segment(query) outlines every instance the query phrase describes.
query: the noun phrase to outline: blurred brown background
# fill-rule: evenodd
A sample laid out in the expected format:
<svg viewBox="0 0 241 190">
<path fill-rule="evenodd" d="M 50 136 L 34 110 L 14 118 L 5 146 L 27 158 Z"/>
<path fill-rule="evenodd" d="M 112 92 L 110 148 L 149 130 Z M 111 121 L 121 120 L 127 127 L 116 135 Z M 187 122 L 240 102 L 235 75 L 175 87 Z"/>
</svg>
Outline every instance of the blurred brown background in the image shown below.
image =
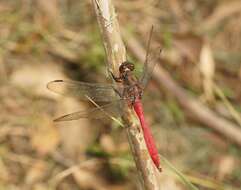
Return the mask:
<svg viewBox="0 0 241 190">
<path fill-rule="evenodd" d="M 0 0 L 0 7 L 0 180 L 0 189 L 62 190 L 67 189 L 92 189 L 96 190 L 109 189 L 140 189 L 140 184 L 124 130 L 114 122 L 105 120 L 96 121 L 85 119 L 69 122 L 53 123 L 53 119 L 64 114 L 88 108 L 88 103 L 80 102 L 74 98 L 59 96 L 47 90 L 46 85 L 49 81 L 57 79 L 67 79 L 94 82 L 108 82 L 105 60 L 105 55 L 91 1 L 58 0 Z M 178 85 L 183 87 L 187 93 L 226 120 L 231 122 L 241 131 L 241 121 L 240 117 L 241 103 L 241 1 L 209 0 L 125 0 L 114 1 L 122 33 L 130 33 L 144 48 L 152 23 L 155 29 L 153 40 L 154 44 L 160 44 L 163 48 L 161 64 L 171 75 Z M 195 119 L 178 102 L 171 92 L 166 90 L 158 91 L 159 86 L 152 79 L 145 95 L 146 114 L 151 125 L 160 154 L 165 157 L 194 184 L 201 189 L 241 189 L 241 152 L 240 147 Z M 164 165 L 164 170 L 160 179 L 163 189 L 174 190 L 188 189 L 168 167 Z M 138 72 L 142 63 L 127 49 L 130 60 L 136 63 Z"/>
</svg>

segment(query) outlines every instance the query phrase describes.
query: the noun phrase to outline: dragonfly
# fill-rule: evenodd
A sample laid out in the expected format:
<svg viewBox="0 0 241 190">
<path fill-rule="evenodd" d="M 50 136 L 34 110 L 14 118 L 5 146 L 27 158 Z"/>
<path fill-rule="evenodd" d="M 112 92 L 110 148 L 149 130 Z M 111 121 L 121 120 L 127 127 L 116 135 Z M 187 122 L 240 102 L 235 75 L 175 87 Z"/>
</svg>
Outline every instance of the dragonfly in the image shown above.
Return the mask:
<svg viewBox="0 0 241 190">
<path fill-rule="evenodd" d="M 47 84 L 47 88 L 59 94 L 73 96 L 77 97 L 82 100 L 90 100 L 96 102 L 102 102 L 107 103 L 103 106 L 99 106 L 93 109 L 80 111 L 65 115 L 53 120 L 57 122 L 76 120 L 82 118 L 102 118 L 106 113 L 112 115 L 119 111 L 119 106 L 122 101 L 127 102 L 128 106 L 134 110 L 140 122 L 141 127 L 143 132 L 144 139 L 149 153 L 152 160 L 156 167 L 161 171 L 160 159 L 156 145 L 152 134 L 150 128 L 145 119 L 144 114 L 143 108 L 141 100 L 143 95 L 143 92 L 147 85 L 150 78 L 152 72 L 156 63 L 151 64 L 153 65 L 148 64 L 148 58 L 150 46 L 151 37 L 153 29 L 152 27 L 148 42 L 146 57 L 144 64 L 142 76 L 138 79 L 133 72 L 135 68 L 134 64 L 128 61 L 123 62 L 119 67 L 119 75 L 115 76 L 111 71 L 110 73 L 115 82 L 121 84 L 121 88 L 117 88 L 116 85 L 111 84 L 91 83 L 77 81 L 57 80 L 52 81 Z"/>
</svg>

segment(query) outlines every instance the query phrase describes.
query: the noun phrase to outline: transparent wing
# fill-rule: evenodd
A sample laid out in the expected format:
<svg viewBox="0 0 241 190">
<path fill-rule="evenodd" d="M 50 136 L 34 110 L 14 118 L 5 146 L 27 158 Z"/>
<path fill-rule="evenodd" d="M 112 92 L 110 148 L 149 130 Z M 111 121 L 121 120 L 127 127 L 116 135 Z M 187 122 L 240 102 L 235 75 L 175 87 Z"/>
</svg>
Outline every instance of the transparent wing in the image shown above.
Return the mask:
<svg viewBox="0 0 241 190">
<path fill-rule="evenodd" d="M 76 97 L 82 100 L 88 100 L 88 98 L 92 99 L 93 101 L 100 102 L 108 102 L 120 99 L 120 97 L 118 96 L 114 87 L 114 85 L 108 84 L 90 83 L 74 81 L 60 80 L 56 80 L 48 83 L 47 86 L 48 89 L 56 93 L 68 96 Z"/>
<path fill-rule="evenodd" d="M 143 91 L 146 87 L 149 81 L 152 76 L 153 71 L 155 67 L 155 66 L 159 61 L 161 50 L 160 48 L 158 51 L 158 54 L 154 55 L 156 56 L 152 58 L 153 59 L 149 61 L 144 65 L 143 70 L 142 77 L 140 78 L 140 82 L 143 89 Z"/>
<path fill-rule="evenodd" d="M 152 60 L 149 60 L 150 49 L 152 36 L 153 34 L 153 27 L 152 25 L 151 30 L 149 36 L 147 47 L 146 54 L 146 56 L 143 68 L 142 77 L 140 78 L 140 82 L 143 89 L 143 91 L 146 87 L 150 79 L 154 68 L 157 63 L 160 56 L 161 49 L 158 49 L 158 54 L 155 54 L 153 58 L 152 56 Z"/>
<path fill-rule="evenodd" d="M 108 118 L 118 117 L 120 114 L 120 101 L 115 101 L 117 102 L 112 103 L 99 107 L 94 108 L 89 110 L 84 110 L 61 116 L 62 117 L 57 118 L 54 120 L 55 122 L 66 121 L 77 120 L 82 118 L 99 119 L 103 118 L 104 117 L 110 117 Z"/>
</svg>

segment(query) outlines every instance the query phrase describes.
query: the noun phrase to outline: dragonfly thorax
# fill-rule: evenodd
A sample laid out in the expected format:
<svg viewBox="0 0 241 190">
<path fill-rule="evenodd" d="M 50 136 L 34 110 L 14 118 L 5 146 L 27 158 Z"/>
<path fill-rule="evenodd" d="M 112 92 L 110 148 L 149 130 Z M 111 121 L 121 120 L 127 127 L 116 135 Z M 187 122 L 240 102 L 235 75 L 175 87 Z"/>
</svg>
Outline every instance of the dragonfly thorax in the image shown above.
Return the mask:
<svg viewBox="0 0 241 190">
<path fill-rule="evenodd" d="M 133 72 L 134 68 L 134 64 L 130 62 L 126 61 L 122 63 L 119 68 L 119 76 L 117 77 L 112 73 L 111 72 L 113 79 L 117 82 L 122 83 L 124 91 L 120 93 L 120 96 L 126 99 L 127 99 L 131 100 L 130 104 L 131 102 L 132 106 L 136 99 L 141 99 L 142 92 L 142 88 L 140 84 L 138 79 L 134 76 Z"/>
<path fill-rule="evenodd" d="M 133 71 L 134 69 L 135 68 L 133 63 L 127 61 L 123 62 L 120 66 L 119 69 L 120 74 L 123 74 L 130 71 Z"/>
</svg>

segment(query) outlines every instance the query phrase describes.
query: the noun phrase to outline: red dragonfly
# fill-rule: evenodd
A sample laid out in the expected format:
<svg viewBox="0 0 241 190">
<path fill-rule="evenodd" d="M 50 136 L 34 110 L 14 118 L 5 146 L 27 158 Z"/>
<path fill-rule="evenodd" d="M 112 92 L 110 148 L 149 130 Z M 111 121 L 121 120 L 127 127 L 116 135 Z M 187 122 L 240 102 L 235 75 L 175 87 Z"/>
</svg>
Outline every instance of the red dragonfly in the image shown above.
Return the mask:
<svg viewBox="0 0 241 190">
<path fill-rule="evenodd" d="M 155 64 L 151 65 L 147 64 L 148 60 L 148 53 L 150 44 L 151 34 L 148 42 L 148 47 L 146 56 L 146 60 L 144 65 L 142 77 L 138 80 L 133 74 L 134 69 L 134 65 L 130 62 L 126 61 L 121 64 L 119 68 L 119 76 L 115 76 L 111 71 L 112 78 L 117 82 L 122 84 L 122 88 L 117 89 L 115 85 L 109 84 L 90 83 L 73 81 L 56 80 L 48 83 L 47 88 L 55 92 L 66 95 L 70 95 L 75 96 L 83 100 L 88 100 L 90 99 L 95 102 L 110 102 L 109 104 L 89 110 L 85 111 L 80 111 L 62 116 L 53 121 L 67 121 L 79 119 L 88 117 L 99 118 L 103 117 L 106 113 L 110 113 L 111 116 L 119 107 L 120 101 L 127 101 L 128 105 L 133 108 L 136 114 L 139 119 L 143 132 L 147 148 L 152 159 L 157 168 L 161 170 L 160 164 L 160 160 L 153 136 L 144 116 L 143 107 L 141 101 L 143 91 L 147 85 L 148 82 Z"/>
</svg>

